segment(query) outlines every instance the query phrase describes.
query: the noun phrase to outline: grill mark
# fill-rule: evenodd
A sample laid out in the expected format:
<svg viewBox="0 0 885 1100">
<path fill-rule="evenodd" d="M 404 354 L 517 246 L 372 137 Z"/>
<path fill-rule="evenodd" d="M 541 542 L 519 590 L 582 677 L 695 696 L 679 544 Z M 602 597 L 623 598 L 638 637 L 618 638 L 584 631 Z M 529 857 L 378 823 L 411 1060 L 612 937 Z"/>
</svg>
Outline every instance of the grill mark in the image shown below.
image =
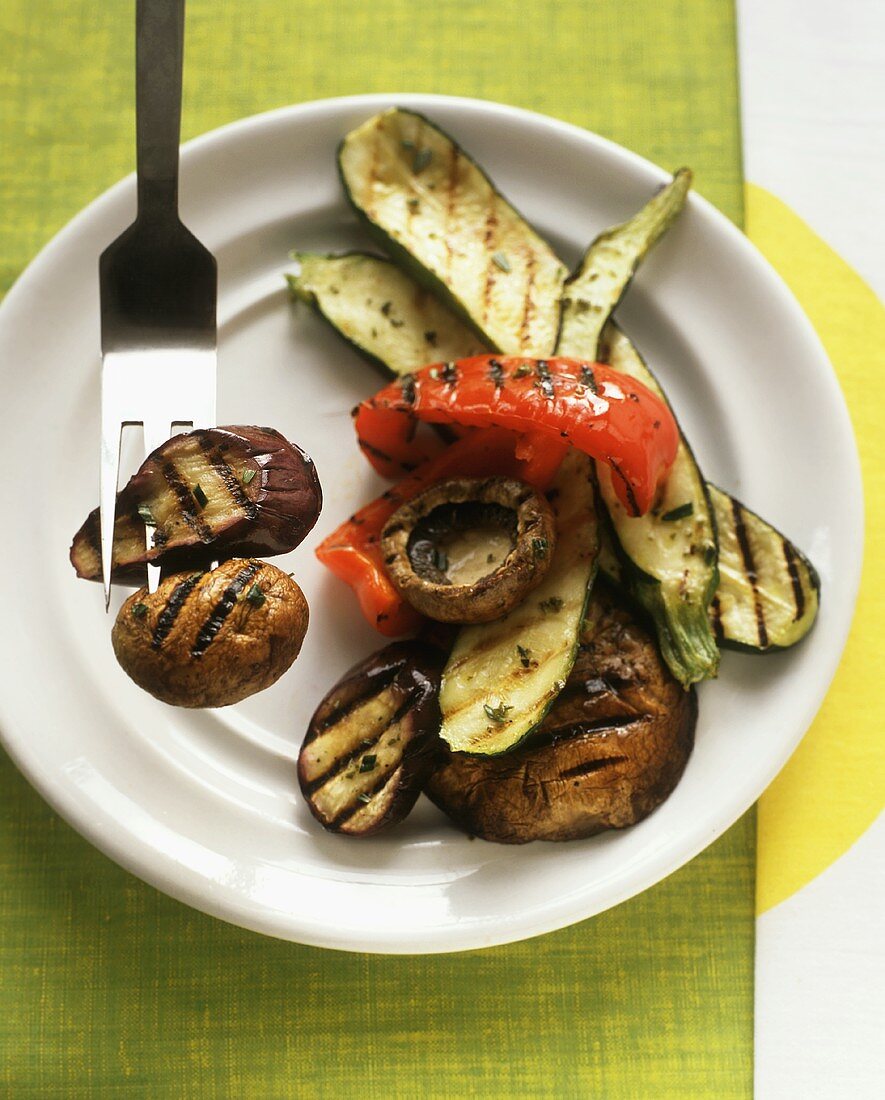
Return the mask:
<svg viewBox="0 0 885 1100">
<path fill-rule="evenodd" d="M 196 532 L 203 542 L 207 542 L 212 539 L 213 533 L 210 527 L 195 514 L 196 503 L 190 490 L 182 479 L 173 463 L 168 460 L 164 460 L 161 464 L 161 471 L 165 480 L 175 495 L 181 515 L 186 525 Z"/>
<path fill-rule="evenodd" d="M 782 539 L 782 546 L 787 567 L 791 582 L 796 610 L 793 622 L 799 621 L 804 613 L 805 607 L 805 599 L 797 564 L 796 556 L 792 546 L 787 539 Z"/>
<path fill-rule="evenodd" d="M 503 388 L 505 378 L 503 364 L 496 358 L 489 359 L 488 376 L 494 384 L 496 390 Z"/>
<path fill-rule="evenodd" d="M 581 381 L 594 395 L 598 395 L 599 391 L 598 385 L 596 381 L 595 374 L 590 366 L 584 365 L 581 370 Z"/>
<path fill-rule="evenodd" d="M 235 504 L 243 510 L 250 521 L 257 520 L 260 511 L 254 501 L 250 499 L 245 492 L 240 480 L 224 457 L 219 447 L 213 445 L 207 437 L 207 433 L 203 430 L 194 433 L 199 447 L 210 463 L 215 472 L 224 485 Z"/>
<path fill-rule="evenodd" d="M 649 715 L 630 714 L 602 718 L 586 722 L 576 722 L 544 732 L 530 738 L 526 745 L 527 749 L 546 747 L 565 740 L 573 740 L 581 737 L 621 730 L 649 721 Z"/>
<path fill-rule="evenodd" d="M 402 765 L 401 761 L 374 785 L 363 792 L 369 796 L 369 803 L 357 799 L 355 803 L 345 807 L 329 824 L 329 828 L 338 829 L 357 814 L 361 810 L 365 810 L 372 800 L 386 788 L 394 778 Z"/>
<path fill-rule="evenodd" d="M 594 773 L 628 760 L 627 756 L 612 756 L 584 762 L 573 767 L 567 769 L 560 773 L 559 778 L 564 779 L 574 778 Z"/>
<path fill-rule="evenodd" d="M 332 711 L 320 724 L 317 732 L 317 736 L 326 732 L 371 698 L 375 697 L 383 693 L 394 682 L 402 667 L 401 663 L 392 666 L 371 680 L 364 689 L 348 701 Z"/>
<path fill-rule="evenodd" d="M 370 753 L 379 743 L 381 739 L 390 729 L 403 721 L 418 702 L 415 692 L 408 692 L 387 723 L 372 739 L 366 738 L 351 752 L 333 761 L 328 769 L 305 786 L 305 794 L 312 795 L 329 782 L 337 777 L 360 757 Z"/>
<path fill-rule="evenodd" d="M 536 367 L 536 372 L 538 379 L 536 385 L 545 398 L 552 399 L 555 397 L 555 390 L 548 363 L 544 360 L 538 360 Z"/>
<path fill-rule="evenodd" d="M 166 603 L 157 620 L 151 641 L 151 648 L 159 649 L 170 633 L 188 597 L 205 574 L 201 572 L 192 575 L 176 585 Z"/>
<path fill-rule="evenodd" d="M 446 362 L 439 371 L 439 376 L 442 381 L 453 388 L 457 387 L 459 380 L 459 372 L 454 362 Z"/>
<path fill-rule="evenodd" d="M 532 291 L 534 287 L 537 267 L 537 257 L 533 250 L 528 250 L 526 265 L 527 283 L 525 292 L 523 313 L 520 328 L 520 346 L 524 349 L 530 346 L 530 333 L 531 323 L 535 310 L 535 304 L 532 295 Z"/>
<path fill-rule="evenodd" d="M 202 656 L 221 629 L 236 603 L 237 599 L 249 582 L 261 570 L 261 562 L 251 560 L 244 568 L 240 569 L 212 610 L 200 629 L 191 650 L 191 656 L 196 658 Z"/>
<path fill-rule="evenodd" d="M 400 381 L 400 385 L 403 403 L 410 409 L 415 403 L 417 398 L 415 377 L 413 373 L 408 373 L 401 376 Z"/>
<path fill-rule="evenodd" d="M 615 460 L 609 457 L 608 462 L 609 466 L 621 481 L 624 486 L 630 512 L 634 516 L 638 516 L 640 513 L 633 488 Z"/>
<path fill-rule="evenodd" d="M 358 444 L 363 451 L 383 461 L 392 463 L 395 461 L 391 456 L 377 448 L 363 439 L 359 437 Z"/>
<path fill-rule="evenodd" d="M 722 613 L 720 601 L 718 595 L 715 595 L 710 606 L 710 612 L 712 620 L 712 625 L 716 641 L 720 642 L 724 640 L 724 630 L 722 622 Z"/>
<path fill-rule="evenodd" d="M 484 247 L 488 256 L 485 281 L 482 300 L 483 308 L 482 318 L 484 325 L 488 317 L 491 295 L 496 279 L 495 272 L 497 268 L 492 257 L 494 253 L 494 247 L 495 231 L 498 225 L 496 210 L 496 199 L 494 191 L 490 190 L 490 200 L 485 223 Z"/>
<path fill-rule="evenodd" d="M 737 540 L 741 555 L 743 568 L 752 589 L 754 600 L 754 607 L 760 648 L 766 648 L 768 644 L 768 634 L 763 609 L 759 595 L 757 584 L 757 575 L 751 547 L 743 517 L 743 511 L 740 504 L 735 498 L 731 499 L 733 521 Z"/>
</svg>

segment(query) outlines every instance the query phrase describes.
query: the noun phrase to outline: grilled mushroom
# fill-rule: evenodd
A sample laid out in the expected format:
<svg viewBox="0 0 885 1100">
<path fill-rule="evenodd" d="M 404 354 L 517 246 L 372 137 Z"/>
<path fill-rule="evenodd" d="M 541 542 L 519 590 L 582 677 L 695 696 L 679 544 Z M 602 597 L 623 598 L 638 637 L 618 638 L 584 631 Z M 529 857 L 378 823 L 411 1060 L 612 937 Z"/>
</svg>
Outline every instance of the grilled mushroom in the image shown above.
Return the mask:
<svg viewBox="0 0 885 1100">
<path fill-rule="evenodd" d="M 143 583 L 146 574 L 145 563 L 150 561 L 172 570 L 205 566 L 221 557 L 281 554 L 296 548 L 316 522 L 323 499 L 315 467 L 308 455 L 271 428 L 251 427 L 224 427 L 193 431 L 175 436 L 151 454 L 118 496 L 114 536 L 113 579 Z M 102 578 L 98 508 L 92 512 L 74 537 L 70 557 L 79 577 L 95 580 Z M 145 530 L 152 532 L 151 548 L 146 550 Z"/>
<path fill-rule="evenodd" d="M 328 831 L 363 837 L 401 820 L 410 812 L 435 762 L 440 743 L 438 737 L 440 720 L 437 696 L 444 653 L 417 641 L 391 644 L 351 669 L 323 699 L 312 719 L 298 759 L 299 784 L 313 815 Z"/>
<path fill-rule="evenodd" d="M 185 572 L 165 578 L 154 595 L 141 588 L 122 605 L 112 632 L 113 649 L 121 666 L 138 685 L 163 702 L 185 707 L 220 707 L 235 703 L 273 684 L 287 670 L 298 655 L 308 626 L 308 605 L 300 588 L 289 576 L 272 565 L 253 559 L 231 559 L 209 572 Z"/>
<path fill-rule="evenodd" d="M 555 544 L 555 525 L 552 511 L 546 500 L 526 484 L 510 478 L 494 477 L 485 479 L 457 478 L 437 482 L 398 508 L 382 531 L 382 550 L 388 574 L 401 595 L 421 613 L 441 622 L 470 623 L 485 622 L 501 618 L 541 581 L 549 568 Z"/>
<path fill-rule="evenodd" d="M 668 797 L 681 776 L 692 748 L 697 711 L 695 692 L 684 692 L 663 664 L 653 639 L 612 596 L 599 592 L 593 598 L 578 659 L 562 693 L 540 727 L 518 749 L 500 756 L 475 756 L 449 752 L 424 789 L 431 799 L 456 823 L 475 836 L 501 843 L 522 843 L 534 840 L 570 840 L 637 823 Z"/>
</svg>

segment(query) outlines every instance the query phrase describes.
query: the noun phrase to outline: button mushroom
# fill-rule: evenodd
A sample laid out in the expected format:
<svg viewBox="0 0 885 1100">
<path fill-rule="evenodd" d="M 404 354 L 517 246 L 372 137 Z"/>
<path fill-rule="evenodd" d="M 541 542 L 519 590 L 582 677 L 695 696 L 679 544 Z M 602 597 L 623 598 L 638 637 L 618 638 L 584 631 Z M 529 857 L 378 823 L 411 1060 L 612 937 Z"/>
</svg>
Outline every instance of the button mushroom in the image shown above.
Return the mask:
<svg viewBox="0 0 885 1100">
<path fill-rule="evenodd" d="M 401 506 L 384 526 L 381 545 L 387 572 L 400 594 L 421 613 L 437 621 L 460 623 L 486 622 L 500 618 L 518 604 L 526 594 L 540 583 L 549 568 L 555 545 L 554 515 L 546 499 L 525 483 L 509 478 L 497 477 L 482 479 L 463 477 L 437 482 Z"/>
<path fill-rule="evenodd" d="M 272 565 L 253 559 L 231 559 L 211 571 L 179 573 L 165 578 L 153 595 L 143 588 L 130 596 L 121 608 L 112 631 L 113 649 L 120 665 L 139 686 L 165 703 L 186 707 L 220 707 L 235 703 L 273 684 L 291 665 L 299 653 L 308 626 L 308 605 L 300 588 L 289 576 Z"/>
</svg>

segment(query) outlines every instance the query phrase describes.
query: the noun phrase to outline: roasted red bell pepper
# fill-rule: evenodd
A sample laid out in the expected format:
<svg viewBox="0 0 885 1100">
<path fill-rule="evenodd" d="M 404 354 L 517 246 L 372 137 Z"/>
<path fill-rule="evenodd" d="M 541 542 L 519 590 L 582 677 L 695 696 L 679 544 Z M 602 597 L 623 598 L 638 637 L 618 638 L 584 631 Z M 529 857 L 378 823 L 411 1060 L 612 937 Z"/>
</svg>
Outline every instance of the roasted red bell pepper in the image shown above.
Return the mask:
<svg viewBox="0 0 885 1100">
<path fill-rule="evenodd" d="M 354 589 L 366 620 L 386 636 L 398 636 L 416 629 L 424 620 L 398 593 L 385 570 L 380 548 L 380 536 L 386 522 L 399 506 L 433 482 L 449 477 L 497 475 L 515 477 L 543 490 L 549 485 L 567 448 L 565 443 L 557 443 L 525 461 L 516 456 L 520 442 L 513 432 L 492 428 L 472 431 L 384 494 L 358 511 L 324 540 L 315 551 L 319 560 Z"/>
<path fill-rule="evenodd" d="M 354 417 L 359 444 L 373 466 L 386 477 L 413 470 L 427 457 L 427 446 L 415 431 L 416 421 L 509 429 L 522 435 L 519 456 L 531 460 L 552 444 L 568 443 L 610 466 L 617 494 L 631 515 L 646 513 L 675 457 L 679 437 L 676 423 L 666 403 L 637 381 L 605 365 L 567 358 L 536 360 L 514 357 L 481 356 L 423 368 L 414 374 L 401 377 L 358 406 Z"/>
</svg>

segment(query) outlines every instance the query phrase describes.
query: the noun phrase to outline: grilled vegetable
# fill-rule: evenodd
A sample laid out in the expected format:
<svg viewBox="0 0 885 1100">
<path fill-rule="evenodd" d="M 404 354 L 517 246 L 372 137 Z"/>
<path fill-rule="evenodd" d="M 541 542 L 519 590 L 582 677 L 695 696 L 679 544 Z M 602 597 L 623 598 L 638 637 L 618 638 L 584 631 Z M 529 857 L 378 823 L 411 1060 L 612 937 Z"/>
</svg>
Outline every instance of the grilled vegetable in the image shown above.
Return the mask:
<svg viewBox="0 0 885 1100">
<path fill-rule="evenodd" d="M 556 349 L 558 355 L 597 358 L 597 347 L 605 324 L 616 308 L 638 267 L 649 251 L 671 225 L 683 207 L 692 181 L 692 172 L 684 167 L 676 173 L 670 183 L 660 191 L 631 219 L 600 234 L 586 252 L 578 269 L 565 283 L 562 296 L 562 321 Z"/>
<path fill-rule="evenodd" d="M 392 644 L 354 667 L 325 697 L 312 717 L 298 760 L 299 785 L 313 815 L 328 831 L 364 837 L 403 819 L 412 808 L 439 753 L 439 713 L 437 696 L 442 655 L 436 648 L 416 642 Z"/>
<path fill-rule="evenodd" d="M 813 566 L 800 550 L 779 532 L 731 496 L 711 484 L 708 488 L 715 512 L 719 535 L 719 562 L 720 582 L 712 606 L 712 617 L 717 636 L 723 644 L 755 651 L 786 648 L 795 644 L 805 636 L 815 621 L 819 604 L 820 580 Z"/>
<path fill-rule="evenodd" d="M 495 188 L 483 171 L 444 133 L 420 115 L 398 108 L 375 116 L 346 136 L 339 151 L 339 169 L 348 198 L 372 235 L 401 266 L 455 309 L 493 349 L 505 354 L 551 355 L 559 323 L 559 301 L 566 270 L 550 248 Z"/>
<path fill-rule="evenodd" d="M 393 382 L 356 408 L 355 423 L 359 444 L 379 473 L 395 476 L 398 469 L 412 470 L 428 455 L 424 441 L 415 434 L 415 419 L 431 423 L 453 423 L 470 427 L 501 426 L 524 435 L 517 452 L 519 458 L 565 448 L 566 443 L 608 464 L 616 475 L 616 494 L 629 512 L 640 515 L 649 509 L 677 451 L 678 429 L 665 401 L 627 376 L 608 367 L 573 359 L 532 360 L 482 356 L 423 369 Z"/>
<path fill-rule="evenodd" d="M 522 740 L 541 720 L 564 685 L 574 662 L 587 595 L 595 575 L 598 544 L 592 462 L 580 452 L 571 450 L 564 461 L 550 494 L 556 522 L 557 544 L 548 574 L 538 588 L 506 617 L 496 622 L 461 629 L 444 670 L 440 701 L 443 720 L 440 734 L 453 750 L 484 754 L 504 753 Z"/>
<path fill-rule="evenodd" d="M 444 478 L 477 474 L 506 476 L 533 482 L 538 488 L 546 488 L 558 464 L 558 454 L 550 452 L 546 457 L 554 462 L 543 465 L 535 459 L 531 464 L 518 460 L 515 455 L 517 436 L 503 429 L 478 429 L 454 443 L 438 456 L 350 517 L 325 539 L 316 550 L 317 558 L 338 577 L 354 589 L 365 617 L 369 623 L 385 635 L 395 636 L 409 632 L 418 626 L 421 619 L 395 588 L 385 568 L 380 540 L 383 527 L 399 506 L 435 482 Z"/>
<path fill-rule="evenodd" d="M 354 252 L 336 255 L 296 252 L 292 255 L 300 264 L 299 274 L 286 276 L 293 294 L 310 305 L 356 349 L 381 368 L 396 374 L 408 373 L 430 362 L 455 359 L 485 352 L 489 350 L 463 322 L 426 290 L 419 287 L 390 261 L 370 254 Z"/>
<path fill-rule="evenodd" d="M 602 830 L 628 826 L 644 818 L 672 792 L 684 769 L 692 747 L 697 710 L 695 693 L 682 691 L 663 664 L 650 635 L 608 595 L 596 589 L 592 598 L 578 656 L 565 687 L 544 720 L 523 744 L 505 755 L 492 757 L 450 752 L 433 774 L 424 789 L 431 799 L 457 824 L 476 837 L 502 843 L 523 843 L 534 840 L 562 841 L 589 836 Z"/>
<path fill-rule="evenodd" d="M 308 605 L 298 585 L 277 567 L 254 559 L 230 559 L 210 572 L 185 572 L 166 577 L 153 595 L 142 587 L 123 604 L 112 631 L 113 649 L 122 668 L 140 687 L 164 702 L 183 707 L 219 707 L 233 704 L 273 684 L 288 669 L 298 655 L 308 626 Z"/>
<path fill-rule="evenodd" d="M 623 579 L 632 595 L 653 616 L 665 661 L 683 686 L 717 675 L 719 656 L 708 613 L 718 580 L 715 524 L 704 481 L 685 436 L 680 432 L 676 456 L 662 491 L 651 510 L 640 518 L 626 509 L 607 469 L 598 466 L 600 492 L 610 518 L 614 547 L 623 565 Z M 609 320 L 642 259 L 670 225 L 683 207 L 691 182 L 691 171 L 684 169 L 628 222 L 604 232 L 593 243 L 564 289 L 562 322 L 557 345 L 557 354 L 586 356 L 604 361 L 640 382 L 666 402 L 663 391 L 628 338 Z"/>
<path fill-rule="evenodd" d="M 437 482 L 400 507 L 388 521 L 382 534 L 382 551 L 387 572 L 400 594 L 422 614 L 441 622 L 480 623 L 502 618 L 542 581 L 548 570 L 555 548 L 556 535 L 552 510 L 546 500 L 524 483 L 506 477 L 456 478 Z"/>
<path fill-rule="evenodd" d="M 655 506 L 643 517 L 630 517 L 622 505 L 607 469 L 600 464 L 597 469 L 600 491 L 613 529 L 615 550 L 622 563 L 622 578 L 632 596 L 653 617 L 663 656 L 674 675 L 684 686 L 716 675 L 719 664 L 719 653 L 710 623 L 709 608 L 718 584 L 716 529 L 705 482 L 684 435 L 680 434 L 676 457 Z M 664 399 L 663 392 L 629 339 L 611 323 L 604 331 L 601 357 L 623 372 L 637 379 Z"/>
<path fill-rule="evenodd" d="M 322 505 L 321 489 L 313 462 L 303 451 L 272 429 L 251 426 L 215 428 L 176 435 L 151 454 L 117 497 L 112 576 L 116 579 L 144 580 L 149 560 L 170 570 L 202 566 L 222 556 L 287 553 L 299 544 L 315 524 Z M 74 537 L 70 557 L 79 577 L 95 580 L 102 579 L 98 508 L 92 512 Z M 150 550 L 145 547 L 145 529 L 152 533 Z"/>
</svg>

